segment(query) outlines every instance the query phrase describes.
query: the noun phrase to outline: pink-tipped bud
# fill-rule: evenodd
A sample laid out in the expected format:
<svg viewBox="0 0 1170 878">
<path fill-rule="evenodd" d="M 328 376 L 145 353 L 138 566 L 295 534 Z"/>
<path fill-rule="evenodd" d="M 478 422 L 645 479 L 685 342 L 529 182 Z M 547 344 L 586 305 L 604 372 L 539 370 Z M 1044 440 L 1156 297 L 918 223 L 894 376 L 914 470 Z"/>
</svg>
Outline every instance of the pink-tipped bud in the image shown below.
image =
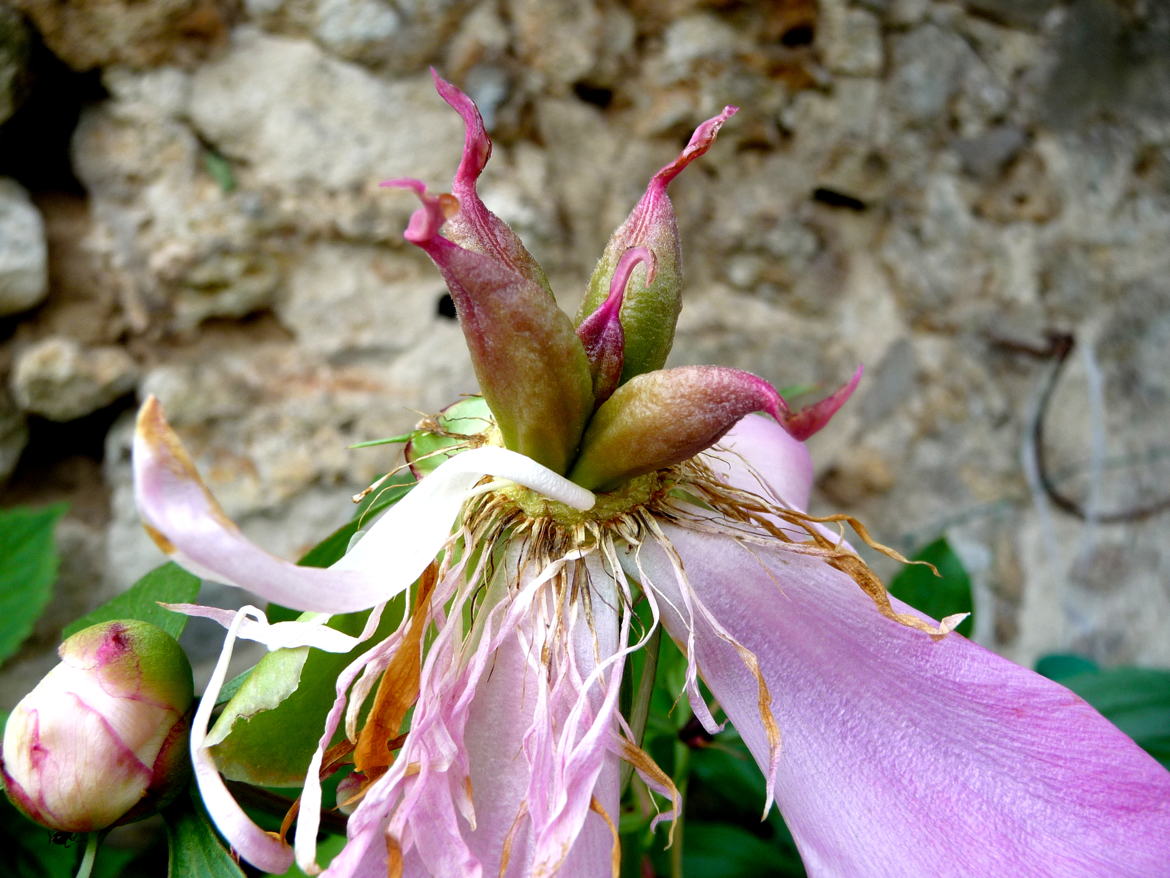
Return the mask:
<svg viewBox="0 0 1170 878">
<path fill-rule="evenodd" d="M 54 830 L 86 833 L 146 816 L 183 788 L 189 771 L 186 745 L 193 691 L 190 663 L 175 640 L 157 627 L 141 621 L 123 620 L 92 625 L 68 638 L 58 650 L 62 660 L 12 711 L 5 730 L 0 767 L 9 799 L 31 819 Z"/>
<path fill-rule="evenodd" d="M 622 225 L 613 233 L 593 274 L 578 316 L 579 324 L 606 300 L 623 255 L 631 248 L 646 248 L 654 259 L 634 273 L 626 285 L 621 310 L 621 320 L 625 338 L 621 384 L 640 374 L 662 368 L 670 351 L 681 306 L 682 281 L 679 236 L 673 207 L 667 193 L 667 187 L 686 167 L 711 148 L 721 127 L 738 109 L 728 106 L 721 113 L 702 123 L 695 131 L 690 141 L 675 159 L 660 169 L 650 181 L 644 194 Z"/>
<path fill-rule="evenodd" d="M 648 263 L 647 282 L 652 282 L 654 271 L 654 256 L 646 247 L 634 247 L 625 251 L 620 258 L 611 281 L 609 295 L 601 305 L 578 326 L 576 331 L 589 360 L 593 381 L 595 405 L 599 405 L 609 398 L 618 385 L 623 371 L 625 339 L 620 317 L 626 287 L 634 268 L 641 263 Z"/>
</svg>

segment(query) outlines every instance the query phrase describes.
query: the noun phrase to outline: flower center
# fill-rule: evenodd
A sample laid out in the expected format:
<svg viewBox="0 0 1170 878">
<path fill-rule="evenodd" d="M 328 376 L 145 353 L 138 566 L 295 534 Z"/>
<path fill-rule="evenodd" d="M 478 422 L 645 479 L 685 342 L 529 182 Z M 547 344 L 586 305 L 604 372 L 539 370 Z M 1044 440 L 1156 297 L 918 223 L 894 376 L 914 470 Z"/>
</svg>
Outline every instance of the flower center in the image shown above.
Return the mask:
<svg viewBox="0 0 1170 878">
<path fill-rule="evenodd" d="M 551 519 L 568 532 L 580 526 L 595 523 L 602 524 L 619 518 L 637 508 L 646 506 L 664 494 L 669 486 L 664 472 L 652 472 L 632 478 L 615 490 L 597 494 L 596 505 L 585 511 L 574 509 L 560 502 L 543 496 L 522 485 L 508 485 L 497 492 L 512 501 L 529 519 Z"/>
</svg>

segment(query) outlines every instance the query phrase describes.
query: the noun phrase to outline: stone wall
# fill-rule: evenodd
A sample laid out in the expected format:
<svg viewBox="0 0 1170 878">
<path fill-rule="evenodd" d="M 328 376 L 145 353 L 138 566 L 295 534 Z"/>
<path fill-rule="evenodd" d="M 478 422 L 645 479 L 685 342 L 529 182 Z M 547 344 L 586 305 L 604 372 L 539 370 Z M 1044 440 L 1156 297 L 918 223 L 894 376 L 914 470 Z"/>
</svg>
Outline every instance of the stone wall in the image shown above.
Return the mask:
<svg viewBox="0 0 1170 878">
<path fill-rule="evenodd" d="M 976 577 L 979 640 L 1025 662 L 1046 650 L 1075 649 L 1107 662 L 1170 663 L 1167 517 L 1170 378 L 1170 7 L 1158 0 L 775 0 L 771 2 L 551 0 L 77 0 L 9 0 L 0 10 L 0 309 L 0 504 L 70 499 L 62 596 L 40 639 L 54 641 L 53 623 L 127 585 L 160 559 L 136 523 L 127 452 L 134 401 L 157 393 L 230 514 L 274 552 L 293 556 L 350 513 L 348 498 L 393 462 L 385 449 L 347 450 L 349 443 L 395 434 L 475 385 L 436 271 L 400 238 L 413 199 L 376 183 L 403 174 L 446 186 L 462 146 L 459 120 L 433 93 L 425 67 L 432 64 L 475 96 L 497 143 L 482 194 L 526 238 L 571 311 L 606 237 L 697 123 L 730 102 L 742 107 L 709 155 L 674 184 L 689 285 L 672 363 L 717 363 L 755 370 L 780 386 L 834 387 L 861 361 L 868 371 L 856 398 L 813 444 L 819 471 L 817 509 L 853 511 L 884 541 L 909 552 L 945 532 Z"/>
</svg>

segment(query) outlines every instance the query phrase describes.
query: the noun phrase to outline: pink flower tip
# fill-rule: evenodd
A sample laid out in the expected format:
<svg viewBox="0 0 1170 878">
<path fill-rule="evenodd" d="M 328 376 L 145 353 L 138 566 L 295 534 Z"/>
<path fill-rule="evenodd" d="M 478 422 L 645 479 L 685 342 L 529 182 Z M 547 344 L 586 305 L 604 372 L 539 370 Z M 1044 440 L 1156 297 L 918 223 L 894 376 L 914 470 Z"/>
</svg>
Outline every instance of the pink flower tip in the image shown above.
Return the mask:
<svg viewBox="0 0 1170 878">
<path fill-rule="evenodd" d="M 863 366 L 859 365 L 848 382 L 825 398 L 794 413 L 787 411 L 785 406 L 783 416 L 776 418 L 789 434 L 800 441 L 806 440 L 824 427 L 851 396 L 856 388 L 863 374 Z"/>
<path fill-rule="evenodd" d="M 679 173 L 693 161 L 707 152 L 715 140 L 723 124 L 740 109 L 736 106 L 728 105 L 717 115 L 705 121 L 698 126 L 686 146 L 675 160 L 661 168 L 652 178 L 651 186 L 656 186 L 663 190 Z"/>
<path fill-rule="evenodd" d="M 432 240 L 437 237 L 444 222 L 459 210 L 458 198 L 446 192 L 437 196 L 428 193 L 425 184 L 414 178 L 397 178 L 382 182 L 379 186 L 408 189 L 414 191 L 423 205 L 413 213 L 403 236 L 409 242 L 420 245 Z"/>
</svg>

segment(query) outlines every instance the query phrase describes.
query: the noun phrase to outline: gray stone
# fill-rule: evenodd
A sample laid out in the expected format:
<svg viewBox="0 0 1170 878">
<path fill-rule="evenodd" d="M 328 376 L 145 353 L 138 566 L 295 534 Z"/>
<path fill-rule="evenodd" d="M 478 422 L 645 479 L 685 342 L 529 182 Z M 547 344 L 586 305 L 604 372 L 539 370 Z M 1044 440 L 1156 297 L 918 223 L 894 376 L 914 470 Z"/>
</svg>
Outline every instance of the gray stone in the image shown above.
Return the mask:
<svg viewBox="0 0 1170 878">
<path fill-rule="evenodd" d="M 264 35 L 253 30 L 241 29 L 235 33 L 230 51 L 214 62 L 203 66 L 194 75 L 190 113 L 195 127 L 226 156 L 249 163 L 258 183 L 293 190 L 315 187 L 331 190 L 358 189 L 370 191 L 379 180 L 409 175 L 432 181 L 448 181 L 459 161 L 463 140 L 460 119 L 435 93 L 427 74 L 389 82 L 376 78 L 359 67 L 331 58 L 311 43 Z M 239 88 L 241 82 L 265 81 L 265 89 Z"/>
<path fill-rule="evenodd" d="M 12 0 L 11 4 L 28 15 L 52 53 L 77 71 L 115 64 L 144 67 L 168 63 L 190 63 L 202 57 L 223 39 L 231 4 L 205 0 L 154 0 L 144 3 L 133 0 L 78 0 L 65 4 L 50 0 Z"/>
<path fill-rule="evenodd" d="M 1006 109 L 1010 101 L 1010 83 L 999 82 L 963 37 L 934 23 L 927 23 L 893 39 L 893 73 L 886 81 L 889 101 L 893 111 L 913 124 L 943 123 L 951 111 L 958 116 L 964 128 L 983 127 Z"/>
<path fill-rule="evenodd" d="M 822 2 L 820 23 L 818 28 L 817 43 L 821 49 L 826 67 L 834 73 L 855 76 L 875 76 L 880 72 L 883 61 L 883 49 L 881 28 L 877 17 L 863 10 L 848 7 L 843 0 L 833 0 L 833 2 Z"/>
<path fill-rule="evenodd" d="M 430 62 L 458 24 L 461 16 L 473 5 L 469 0 L 367 0 L 316 0 L 314 12 L 313 36 L 327 51 L 342 58 L 376 66 L 387 71 L 404 74 L 416 72 Z"/>
<path fill-rule="evenodd" d="M 276 307 L 277 316 L 305 348 L 328 356 L 352 356 L 364 354 L 385 357 L 404 350 L 425 335 L 438 319 L 437 300 L 447 289 L 419 255 L 353 245 L 323 244 L 315 246 L 291 269 L 285 290 Z"/>
<path fill-rule="evenodd" d="M 22 187 L 13 180 L 0 179 L 0 316 L 17 313 L 28 309 L 41 302 L 48 292 L 47 251 L 42 217 Z"/>
<path fill-rule="evenodd" d="M 1009 25 L 1031 27 L 1039 25 L 1050 10 L 1057 6 L 1057 0 L 964 0 L 966 6 L 973 11 Z"/>
<path fill-rule="evenodd" d="M 1027 135 L 1020 129 L 1008 126 L 996 126 L 978 135 L 956 141 L 954 148 L 961 160 L 964 170 L 976 177 L 983 180 L 991 179 L 1000 173 L 1004 168 L 1018 153 L 1027 142 Z"/>
<path fill-rule="evenodd" d="M 23 410 L 56 421 L 69 421 L 91 413 L 109 404 L 134 388 L 138 373 L 136 362 L 123 349 L 115 347 L 83 348 L 72 339 L 61 337 L 52 337 L 31 345 L 18 353 L 11 376 L 11 389 L 17 402 Z"/>
</svg>

